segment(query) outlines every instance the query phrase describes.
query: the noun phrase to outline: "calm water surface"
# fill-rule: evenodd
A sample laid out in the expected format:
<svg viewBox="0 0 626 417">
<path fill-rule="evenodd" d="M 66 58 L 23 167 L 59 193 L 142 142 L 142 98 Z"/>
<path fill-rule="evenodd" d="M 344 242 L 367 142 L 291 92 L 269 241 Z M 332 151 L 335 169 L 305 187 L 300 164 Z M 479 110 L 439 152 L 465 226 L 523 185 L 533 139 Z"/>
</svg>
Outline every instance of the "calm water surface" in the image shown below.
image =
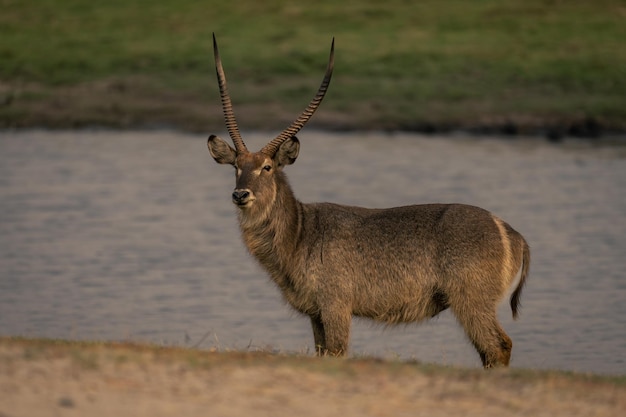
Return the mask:
<svg viewBox="0 0 626 417">
<path fill-rule="evenodd" d="M 275 286 L 248 255 L 241 242 L 230 195 L 235 182 L 233 169 L 215 164 L 207 152 L 205 137 L 168 132 L 85 132 L 0 131 L 0 335 L 84 339 L 129 340 L 224 349 L 272 348 L 284 351 L 311 352 L 313 343 L 308 318 L 300 317 L 284 305 Z M 498 311 L 505 328 L 514 341 L 512 366 L 626 375 L 626 147 L 592 147 L 581 143 L 548 144 L 538 140 L 507 140 L 372 134 L 330 134 L 304 131 L 299 161 L 286 169 L 297 196 L 304 201 L 329 201 L 374 207 L 433 202 L 460 202 L 482 206 L 501 216 L 527 237 L 532 249 L 531 274 L 524 294 L 521 319 L 514 322 L 505 302 Z M 480 366 L 479 358 L 450 313 L 446 312 L 425 324 L 387 328 L 356 320 L 351 343 L 352 354 L 408 358 L 445 364 Z M 251 133 L 244 136 L 250 149 L 259 149 L 270 137 Z"/>
</svg>

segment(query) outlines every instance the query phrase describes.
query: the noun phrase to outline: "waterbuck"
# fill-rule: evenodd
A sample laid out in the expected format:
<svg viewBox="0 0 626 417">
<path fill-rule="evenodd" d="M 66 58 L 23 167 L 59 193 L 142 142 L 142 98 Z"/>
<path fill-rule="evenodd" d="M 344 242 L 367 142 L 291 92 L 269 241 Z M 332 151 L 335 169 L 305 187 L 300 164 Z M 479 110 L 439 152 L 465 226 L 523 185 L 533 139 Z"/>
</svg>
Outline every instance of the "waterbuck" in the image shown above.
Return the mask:
<svg viewBox="0 0 626 417">
<path fill-rule="evenodd" d="M 213 35 L 215 64 L 226 125 L 235 148 L 213 134 L 208 138 L 210 155 L 220 164 L 230 164 L 236 168 L 236 184 L 231 199 L 238 209 L 238 218 L 245 245 L 278 286 L 284 298 L 294 309 L 310 318 L 317 353 L 321 355 L 343 355 L 347 352 L 352 316 L 364 317 L 390 324 L 416 322 L 430 318 L 450 307 L 478 352 L 485 368 L 509 365 L 512 342 L 496 320 L 496 306 L 520 277 L 510 299 L 513 318 L 517 317 L 521 292 L 528 273 L 530 254 L 526 240 L 508 224 L 484 209 L 462 204 L 430 204 L 380 209 L 371 209 L 328 203 L 305 204 L 296 199 L 284 172 L 286 166 L 294 163 L 299 153 L 299 141 L 295 136 L 317 109 L 330 83 L 334 60 L 334 38 L 326 72 L 317 94 L 297 120 L 257 152 L 248 151 L 242 139 L 235 119 L 216 40 Z"/>
</svg>

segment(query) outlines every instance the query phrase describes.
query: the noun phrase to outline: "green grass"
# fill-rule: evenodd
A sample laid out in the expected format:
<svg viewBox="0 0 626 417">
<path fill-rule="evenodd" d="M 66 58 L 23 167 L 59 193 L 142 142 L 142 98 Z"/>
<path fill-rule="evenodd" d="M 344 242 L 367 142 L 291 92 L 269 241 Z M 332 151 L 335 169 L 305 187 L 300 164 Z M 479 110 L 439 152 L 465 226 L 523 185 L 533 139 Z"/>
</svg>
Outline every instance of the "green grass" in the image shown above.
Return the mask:
<svg viewBox="0 0 626 417">
<path fill-rule="evenodd" d="M 217 34 L 235 108 L 246 128 L 272 128 L 297 115 L 312 97 L 323 73 L 332 36 L 336 37 L 336 68 L 320 122 L 329 127 L 409 129 L 424 126 L 487 126 L 512 122 L 522 126 L 569 125 L 591 120 L 608 127 L 626 129 L 626 2 L 613 0 L 515 0 L 435 1 L 367 0 L 296 2 L 242 0 L 236 2 L 184 0 L 90 2 L 85 0 L 0 0 L 0 125 L 99 123 L 117 125 L 115 116 L 84 99 L 76 106 L 67 103 L 78 94 L 99 94 L 100 103 L 118 103 L 128 123 L 171 122 L 183 128 L 201 128 L 220 121 L 211 47 L 211 33 Z M 108 88 L 98 91 L 98 83 L 126 85 L 123 100 Z M 69 108 L 66 113 L 53 112 L 55 98 Z M 200 108 L 211 114 L 203 123 Z"/>
</svg>

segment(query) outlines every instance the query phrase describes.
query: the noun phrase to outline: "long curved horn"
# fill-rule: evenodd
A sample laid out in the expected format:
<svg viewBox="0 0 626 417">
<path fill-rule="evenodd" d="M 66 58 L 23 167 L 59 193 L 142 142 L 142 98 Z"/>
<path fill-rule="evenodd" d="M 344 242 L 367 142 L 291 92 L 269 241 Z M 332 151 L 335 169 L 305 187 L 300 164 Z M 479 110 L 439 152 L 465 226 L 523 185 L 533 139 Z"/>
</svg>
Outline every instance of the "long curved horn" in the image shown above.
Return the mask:
<svg viewBox="0 0 626 417">
<path fill-rule="evenodd" d="M 305 125 L 317 109 L 325 95 L 331 80 L 334 64 L 334 37 L 333 37 L 328 65 L 324 77 L 316 95 L 301 115 L 287 128 L 274 139 L 265 146 L 261 151 L 267 155 L 273 156 L 283 142 L 292 137 Z"/>
<path fill-rule="evenodd" d="M 220 91 L 221 99 L 225 122 L 230 136 L 237 152 L 247 152 L 247 149 L 240 134 L 234 114 L 230 97 L 228 92 L 226 78 L 223 70 L 218 48 L 216 40 L 215 33 L 213 33 L 213 39 L 214 55 L 217 77 Z"/>
</svg>

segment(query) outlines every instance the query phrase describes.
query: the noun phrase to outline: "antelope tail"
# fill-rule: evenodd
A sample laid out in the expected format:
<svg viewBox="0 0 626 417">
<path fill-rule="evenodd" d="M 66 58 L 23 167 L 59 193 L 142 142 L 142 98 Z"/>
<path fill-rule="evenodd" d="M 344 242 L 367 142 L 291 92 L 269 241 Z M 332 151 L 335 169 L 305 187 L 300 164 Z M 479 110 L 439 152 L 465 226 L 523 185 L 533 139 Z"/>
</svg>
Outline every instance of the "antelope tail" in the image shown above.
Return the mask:
<svg viewBox="0 0 626 417">
<path fill-rule="evenodd" d="M 523 240 L 522 264 L 521 269 L 521 274 L 519 282 L 516 288 L 512 294 L 510 300 L 510 304 L 512 311 L 512 315 L 514 319 L 517 319 L 519 315 L 520 300 L 523 288 L 528 274 L 530 263 L 530 250 L 529 246 L 525 240 Z"/>
</svg>

